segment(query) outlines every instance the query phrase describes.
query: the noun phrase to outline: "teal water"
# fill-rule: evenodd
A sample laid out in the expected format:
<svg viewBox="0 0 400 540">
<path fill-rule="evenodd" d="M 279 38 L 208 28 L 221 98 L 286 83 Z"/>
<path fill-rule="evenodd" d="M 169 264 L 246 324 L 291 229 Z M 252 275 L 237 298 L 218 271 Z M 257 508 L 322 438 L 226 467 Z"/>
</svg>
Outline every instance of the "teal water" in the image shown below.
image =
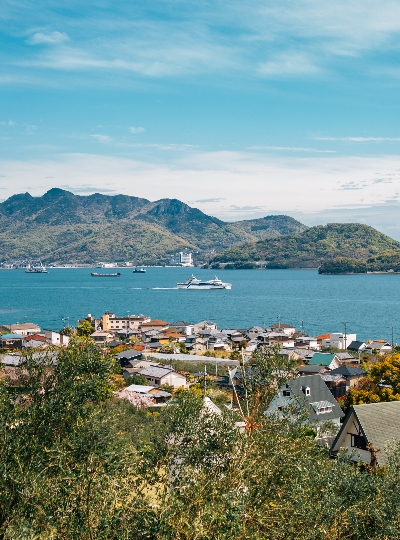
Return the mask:
<svg viewBox="0 0 400 540">
<path fill-rule="evenodd" d="M 59 329 L 63 326 L 62 317 L 68 317 L 72 325 L 89 313 L 98 317 L 107 310 L 121 315 L 142 313 L 171 322 L 182 319 L 195 322 L 205 319 L 213 320 L 224 328 L 246 328 L 256 325 L 271 324 L 277 321 L 277 316 L 281 314 L 281 321 L 300 326 L 303 319 L 306 332 L 312 335 L 343 330 L 342 321 L 346 319 L 348 333 L 357 333 L 360 339 L 379 338 L 391 340 L 391 326 L 395 326 L 395 341 L 400 342 L 400 275 L 363 275 L 325 276 L 318 275 L 316 270 L 228 270 L 219 272 L 218 277 L 233 284 L 232 290 L 202 291 L 189 291 L 175 289 L 177 281 L 185 281 L 193 273 L 202 280 L 214 278 L 215 272 L 208 270 L 176 268 L 148 268 L 146 274 L 133 274 L 132 269 L 119 269 L 121 278 L 95 278 L 90 275 L 91 269 L 50 269 L 48 274 L 27 274 L 22 270 L 0 270 L 0 325 L 26 321 L 36 322 L 44 328 Z M 115 270 L 96 270 L 102 272 Z"/>
</svg>

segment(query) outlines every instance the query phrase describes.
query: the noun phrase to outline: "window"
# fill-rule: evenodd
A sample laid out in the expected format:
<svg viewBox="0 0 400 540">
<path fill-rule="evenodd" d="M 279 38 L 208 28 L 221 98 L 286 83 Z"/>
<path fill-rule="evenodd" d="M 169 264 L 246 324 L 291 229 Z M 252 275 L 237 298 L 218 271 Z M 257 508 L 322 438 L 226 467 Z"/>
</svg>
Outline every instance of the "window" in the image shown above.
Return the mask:
<svg viewBox="0 0 400 540">
<path fill-rule="evenodd" d="M 283 390 L 283 396 L 286 397 L 290 397 L 291 395 L 290 391 L 288 390 Z"/>
<path fill-rule="evenodd" d="M 303 386 L 302 389 L 303 393 L 307 396 L 310 396 L 311 394 L 310 388 L 308 387 Z"/>
<path fill-rule="evenodd" d="M 319 408 L 318 407 L 317 414 L 321 414 L 325 413 L 332 412 L 332 407 L 328 406 L 327 407 L 323 407 Z"/>
<path fill-rule="evenodd" d="M 366 448 L 366 442 L 365 438 L 361 435 L 359 435 L 351 434 L 351 445 L 353 448 L 357 448 L 365 450 Z"/>
</svg>

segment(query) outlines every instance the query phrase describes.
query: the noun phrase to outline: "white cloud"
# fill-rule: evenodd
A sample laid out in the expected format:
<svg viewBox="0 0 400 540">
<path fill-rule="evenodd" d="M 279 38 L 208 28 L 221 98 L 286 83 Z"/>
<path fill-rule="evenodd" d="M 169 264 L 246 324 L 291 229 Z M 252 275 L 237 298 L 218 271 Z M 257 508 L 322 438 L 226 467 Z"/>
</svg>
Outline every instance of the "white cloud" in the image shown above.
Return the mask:
<svg viewBox="0 0 400 540">
<path fill-rule="evenodd" d="M 64 32 L 53 31 L 53 32 L 47 34 L 40 32 L 33 34 L 28 41 L 31 45 L 44 44 L 62 43 L 68 41 L 69 39 L 68 35 Z"/>
<path fill-rule="evenodd" d="M 98 142 L 103 143 L 108 143 L 112 141 L 112 138 L 106 135 L 100 134 L 92 134 L 94 135 L 90 135 L 90 136 L 98 141 Z"/>
<path fill-rule="evenodd" d="M 400 141 L 400 137 L 359 137 L 355 136 L 353 137 L 313 137 L 314 140 L 329 141 L 342 141 L 363 142 L 375 142 L 396 141 Z"/>
<path fill-rule="evenodd" d="M 294 147 L 272 146 L 252 146 L 247 148 L 249 149 L 247 150 L 271 150 L 278 151 L 299 152 L 322 153 L 336 153 L 336 151 L 334 150 L 320 150 L 313 148 Z"/>
<path fill-rule="evenodd" d="M 129 131 L 134 134 L 138 134 L 144 132 L 145 130 L 146 129 L 140 126 L 139 126 L 137 127 L 131 127 L 130 126 Z"/>
</svg>

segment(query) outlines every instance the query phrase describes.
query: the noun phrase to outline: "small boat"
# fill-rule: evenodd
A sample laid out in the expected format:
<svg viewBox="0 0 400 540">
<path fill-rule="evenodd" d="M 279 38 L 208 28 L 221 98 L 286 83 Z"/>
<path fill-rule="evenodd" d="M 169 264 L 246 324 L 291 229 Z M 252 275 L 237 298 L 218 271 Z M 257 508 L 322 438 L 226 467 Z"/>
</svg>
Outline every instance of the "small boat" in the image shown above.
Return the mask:
<svg viewBox="0 0 400 540">
<path fill-rule="evenodd" d="M 144 268 L 135 267 L 133 271 L 133 273 L 146 273 L 146 269 Z"/>
<path fill-rule="evenodd" d="M 224 289 L 231 289 L 232 285 L 229 283 L 224 283 L 219 279 L 216 276 L 214 280 L 203 281 L 199 280 L 192 275 L 192 277 L 184 283 L 177 283 L 177 289 L 186 289 L 190 290 L 194 289 L 199 290 Z"/>
<path fill-rule="evenodd" d="M 46 268 L 42 263 L 43 262 L 39 261 L 35 264 L 36 263 L 28 263 L 25 270 L 26 273 L 35 273 L 40 274 L 47 273 L 47 269 Z"/>
<path fill-rule="evenodd" d="M 92 272 L 91 275 L 93 277 L 118 277 L 122 275 L 119 272 L 115 273 L 102 273 Z"/>
</svg>

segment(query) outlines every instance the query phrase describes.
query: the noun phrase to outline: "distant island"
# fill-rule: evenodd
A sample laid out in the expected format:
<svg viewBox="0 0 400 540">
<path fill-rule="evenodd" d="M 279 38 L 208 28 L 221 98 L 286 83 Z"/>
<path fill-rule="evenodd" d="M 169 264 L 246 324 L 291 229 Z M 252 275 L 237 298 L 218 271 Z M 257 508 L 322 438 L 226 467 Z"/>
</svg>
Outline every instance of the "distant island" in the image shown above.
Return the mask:
<svg viewBox="0 0 400 540">
<path fill-rule="evenodd" d="M 320 273 L 356 273 L 372 271 L 388 270 L 397 264 L 400 265 L 400 243 L 369 226 L 363 224 L 351 223 L 340 224 L 335 223 L 324 226 L 309 227 L 300 233 L 294 233 L 275 238 L 268 238 L 254 242 L 245 243 L 223 250 L 214 257 L 210 263 L 210 267 L 241 268 L 320 268 Z"/>
<path fill-rule="evenodd" d="M 97 261 L 131 261 L 135 264 L 166 264 L 175 252 L 187 249 L 197 253 L 197 261 L 209 261 L 217 251 L 245 242 L 249 242 L 305 231 L 307 227 L 290 216 L 274 215 L 258 219 L 233 222 L 224 222 L 176 199 L 162 199 L 154 202 L 137 197 L 122 195 L 111 196 L 100 194 L 82 196 L 54 187 L 41 197 L 34 197 L 28 193 L 15 195 L 0 204 L 0 260 L 9 260 L 21 258 L 39 258 L 45 263 L 67 264 L 90 263 Z"/>
<path fill-rule="evenodd" d="M 287 215 L 272 215 L 257 219 L 232 222 L 224 222 L 176 199 L 162 199 L 155 201 L 124 195 L 113 196 L 98 194 L 82 196 L 54 187 L 41 197 L 34 197 L 28 193 L 15 195 L 0 204 L 0 261 L 24 259 L 40 259 L 46 264 L 92 264 L 98 261 L 122 262 L 129 261 L 135 265 L 166 265 L 176 252 L 186 250 L 195 253 L 195 263 L 212 269 L 291 268 L 319 268 L 320 274 L 363 273 L 370 271 L 400 271 L 400 243 L 367 225 L 355 223 L 338 223 L 309 227 Z"/>
</svg>

